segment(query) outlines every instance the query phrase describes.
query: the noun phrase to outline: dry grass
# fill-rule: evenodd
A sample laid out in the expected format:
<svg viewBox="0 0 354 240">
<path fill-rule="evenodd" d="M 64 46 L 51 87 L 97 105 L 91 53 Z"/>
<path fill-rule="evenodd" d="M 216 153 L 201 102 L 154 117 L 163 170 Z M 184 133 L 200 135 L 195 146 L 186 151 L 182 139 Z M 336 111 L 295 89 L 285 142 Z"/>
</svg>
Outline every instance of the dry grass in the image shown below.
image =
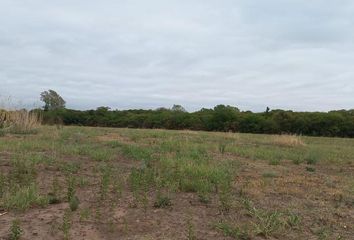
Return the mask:
<svg viewBox="0 0 354 240">
<path fill-rule="evenodd" d="M 11 111 L 1 110 L 0 113 L 0 128 L 1 128 L 7 132 L 14 133 L 29 133 L 34 131 L 40 127 L 41 125 L 41 117 L 38 113 L 34 112 L 30 112 L 26 110 L 17 110 Z"/>
<path fill-rule="evenodd" d="M 299 146 L 303 146 L 305 145 L 300 136 L 296 135 L 290 135 L 284 134 L 286 135 L 274 135 L 271 140 L 274 145 L 284 146 L 293 147 Z"/>
</svg>

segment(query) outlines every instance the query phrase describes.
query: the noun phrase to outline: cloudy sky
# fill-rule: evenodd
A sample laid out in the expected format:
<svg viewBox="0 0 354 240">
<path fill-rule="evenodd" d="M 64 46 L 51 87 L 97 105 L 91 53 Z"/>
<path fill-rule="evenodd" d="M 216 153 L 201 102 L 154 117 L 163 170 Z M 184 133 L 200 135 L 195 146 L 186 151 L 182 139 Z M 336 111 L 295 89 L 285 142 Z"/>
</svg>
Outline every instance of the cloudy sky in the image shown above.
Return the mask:
<svg viewBox="0 0 354 240">
<path fill-rule="evenodd" d="M 39 95 L 42 90 L 53 89 L 63 96 L 69 108 L 87 109 L 105 106 L 122 109 L 131 108 L 155 108 L 161 106 L 169 107 L 174 103 L 183 105 L 191 111 L 220 104 L 236 105 L 243 110 L 263 111 L 266 107 L 299 110 L 314 110 L 347 109 L 354 108 L 354 0 L 329 1 L 325 0 L 151 0 L 105 0 L 99 1 L 75 0 L 0 0 L 0 97 L 10 96 L 25 105 L 38 104 Z"/>
</svg>

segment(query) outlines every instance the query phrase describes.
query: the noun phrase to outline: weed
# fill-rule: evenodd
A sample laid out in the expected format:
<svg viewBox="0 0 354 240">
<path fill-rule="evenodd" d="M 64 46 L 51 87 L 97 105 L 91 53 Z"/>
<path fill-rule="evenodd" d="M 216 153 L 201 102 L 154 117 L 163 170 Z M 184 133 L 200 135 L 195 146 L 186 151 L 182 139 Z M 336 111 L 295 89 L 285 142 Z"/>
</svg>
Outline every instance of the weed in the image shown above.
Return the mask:
<svg viewBox="0 0 354 240">
<path fill-rule="evenodd" d="M 52 193 L 48 193 L 48 203 L 51 204 L 56 204 L 61 203 L 60 197 L 59 199 L 56 195 L 55 195 Z"/>
<path fill-rule="evenodd" d="M 59 194 L 60 188 L 59 181 L 57 177 L 54 177 L 53 179 L 52 186 L 52 190 L 48 195 L 48 200 L 49 204 L 57 204 L 61 202 L 60 197 L 60 192 Z"/>
<path fill-rule="evenodd" d="M 292 162 L 297 165 L 301 164 L 303 162 L 302 159 L 301 159 L 297 157 L 298 158 L 293 159 Z"/>
<path fill-rule="evenodd" d="M 113 157 L 112 149 L 106 148 L 96 148 L 93 150 L 89 150 L 88 152 L 90 157 L 94 160 L 100 162 L 106 162 L 112 159 Z"/>
<path fill-rule="evenodd" d="M 79 216 L 80 216 L 79 218 L 80 222 L 82 222 L 89 219 L 90 215 L 90 210 L 89 208 L 85 208 L 81 210 Z"/>
<path fill-rule="evenodd" d="M 301 220 L 300 216 L 294 213 L 289 213 L 287 217 L 287 221 L 286 219 L 287 225 L 291 228 L 295 228 L 300 224 Z"/>
<path fill-rule="evenodd" d="M 157 198 L 154 204 L 154 207 L 157 208 L 164 208 L 168 207 L 172 205 L 171 199 L 169 197 L 161 195 L 159 192 L 157 195 Z"/>
<path fill-rule="evenodd" d="M 10 235 L 9 239 L 12 240 L 16 240 L 20 239 L 20 238 L 23 233 L 23 231 L 20 226 L 20 222 L 19 219 L 15 219 L 14 221 L 13 219 L 10 229 Z"/>
<path fill-rule="evenodd" d="M 258 220 L 255 224 L 256 233 L 259 235 L 262 235 L 266 237 L 270 236 L 273 233 L 277 231 L 282 228 L 284 224 L 281 218 L 282 214 L 281 213 L 277 211 L 271 212 L 257 210 L 257 211 L 254 212 L 255 216 Z"/>
<path fill-rule="evenodd" d="M 79 203 L 80 203 L 78 198 L 77 196 L 73 196 L 70 200 L 69 202 L 69 206 L 71 211 L 76 211 L 78 209 L 79 205 Z"/>
<path fill-rule="evenodd" d="M 312 150 L 309 150 L 305 157 L 305 160 L 307 164 L 313 165 L 317 163 L 320 159 L 320 153 L 316 150 L 310 149 Z"/>
<path fill-rule="evenodd" d="M 226 149 L 227 144 L 224 140 L 223 142 L 219 142 L 218 149 L 221 154 L 224 154 Z"/>
<path fill-rule="evenodd" d="M 4 207 L 7 209 L 13 209 L 23 211 L 34 205 L 44 206 L 48 203 L 48 199 L 39 195 L 36 184 L 32 184 L 32 185 L 21 188 L 16 191 L 16 192 L 12 193 L 8 193 L 4 198 Z"/>
<path fill-rule="evenodd" d="M 224 236 L 229 237 L 236 239 L 247 240 L 251 239 L 251 237 L 247 230 L 243 230 L 236 226 L 233 226 L 226 222 L 222 221 L 223 222 L 220 222 L 215 225 L 215 228 L 223 232 Z"/>
<path fill-rule="evenodd" d="M 250 216 L 257 220 L 253 222 L 256 234 L 261 236 L 268 237 L 275 233 L 279 232 L 287 228 L 291 228 L 292 229 L 297 228 L 301 221 L 300 216 L 294 213 L 288 211 L 284 212 L 276 211 L 269 211 L 261 209 L 257 209 L 249 199 L 243 199 L 242 201 Z"/>
<path fill-rule="evenodd" d="M 67 178 L 67 200 L 69 203 L 74 196 L 75 196 L 76 190 L 76 180 L 75 176 L 71 175 Z"/>
<path fill-rule="evenodd" d="M 197 239 L 195 231 L 195 227 L 192 221 L 192 219 L 190 216 L 187 220 L 187 239 L 190 240 L 195 240 Z"/>
<path fill-rule="evenodd" d="M 129 179 L 130 185 L 134 193 L 135 192 L 147 192 L 149 188 L 155 184 L 155 178 L 153 170 L 149 168 L 145 168 L 141 169 L 133 168 L 131 171 Z"/>
<path fill-rule="evenodd" d="M 21 159 L 15 158 L 12 162 L 12 168 L 10 172 L 10 177 L 12 182 L 13 181 L 21 186 L 27 186 L 32 183 L 33 183 L 36 177 L 37 173 L 34 163 Z"/>
<path fill-rule="evenodd" d="M 64 213 L 61 226 L 60 225 L 60 229 L 63 233 L 63 236 L 64 240 L 69 240 L 70 236 L 70 230 L 72 226 L 72 214 L 70 210 L 68 208 Z"/>
<path fill-rule="evenodd" d="M 80 169 L 80 163 L 76 162 L 71 162 L 67 163 L 63 163 L 61 167 L 61 169 L 64 173 L 69 174 L 77 174 Z"/>
<path fill-rule="evenodd" d="M 88 185 L 89 183 L 88 179 L 84 176 L 79 176 L 78 179 L 78 186 L 80 187 L 84 187 Z"/>
<path fill-rule="evenodd" d="M 220 211 L 224 213 L 228 213 L 231 210 L 232 206 L 232 198 L 231 187 L 229 183 L 223 183 L 219 188 L 218 196 L 219 196 L 220 207 Z"/>
<path fill-rule="evenodd" d="M 262 177 L 267 178 L 273 178 L 277 177 L 277 173 L 273 172 L 264 172 L 262 175 Z"/>
<path fill-rule="evenodd" d="M 317 170 L 315 168 L 311 167 L 306 167 L 306 171 L 310 172 L 314 172 Z"/>
<path fill-rule="evenodd" d="M 26 134 L 35 133 L 38 128 L 40 127 L 41 123 L 41 116 L 36 112 L 29 112 L 26 110 L 17 110 L 13 111 L 6 111 L 1 113 L 6 115 L 5 121 L 0 120 L 1 121 L 2 121 L 2 126 L 5 127 L 7 132 L 15 134 Z"/>
<path fill-rule="evenodd" d="M 290 147 L 303 146 L 305 145 L 302 140 L 300 136 L 292 135 L 274 135 L 273 137 L 272 135 L 272 140 L 273 144 L 281 146 Z"/>
<path fill-rule="evenodd" d="M 2 173 L 0 173 L 0 200 L 4 195 L 7 187 L 6 184 L 7 179 L 6 176 Z"/>
<path fill-rule="evenodd" d="M 100 192 L 101 201 L 102 199 L 103 201 L 106 197 L 107 193 L 109 189 L 109 187 L 111 180 L 111 175 L 112 175 L 111 171 L 111 167 L 109 165 L 105 165 L 100 168 L 101 173 Z"/>
<path fill-rule="evenodd" d="M 280 163 L 280 159 L 276 158 L 272 159 L 269 161 L 270 166 L 271 165 L 279 165 Z"/>
</svg>

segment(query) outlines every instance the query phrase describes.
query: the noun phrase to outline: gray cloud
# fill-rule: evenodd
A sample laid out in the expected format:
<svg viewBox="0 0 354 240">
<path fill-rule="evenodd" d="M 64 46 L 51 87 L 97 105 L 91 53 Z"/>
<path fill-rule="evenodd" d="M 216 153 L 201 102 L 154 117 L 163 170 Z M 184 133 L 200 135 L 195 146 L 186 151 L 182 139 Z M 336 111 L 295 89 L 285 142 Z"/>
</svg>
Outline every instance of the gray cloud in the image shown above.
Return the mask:
<svg viewBox="0 0 354 240">
<path fill-rule="evenodd" d="M 38 102 L 40 92 L 49 88 L 57 90 L 67 101 L 68 107 L 84 109 L 105 105 L 114 108 L 153 108 L 161 106 L 169 107 L 174 103 L 182 104 L 190 110 L 213 106 L 220 103 L 235 105 L 243 109 L 262 111 L 265 107 L 301 110 L 322 110 L 354 108 L 354 53 L 354 17 L 354 4 L 348 0 L 332 2 L 321 0 L 308 1 L 302 0 L 239 1 L 229 0 L 169 1 L 155 0 L 143 2 L 134 0 L 118 1 L 108 0 L 99 2 L 78 0 L 74 1 L 64 0 L 1 0 L 0 8 L 0 95 L 13 97 L 28 105 Z"/>
</svg>

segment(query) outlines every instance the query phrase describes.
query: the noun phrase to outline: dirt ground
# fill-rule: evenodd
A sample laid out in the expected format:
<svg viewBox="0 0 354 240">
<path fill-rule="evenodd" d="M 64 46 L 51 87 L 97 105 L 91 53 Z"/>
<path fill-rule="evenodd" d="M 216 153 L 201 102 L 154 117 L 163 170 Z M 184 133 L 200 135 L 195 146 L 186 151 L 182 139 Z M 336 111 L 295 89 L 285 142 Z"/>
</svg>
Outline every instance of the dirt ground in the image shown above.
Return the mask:
<svg viewBox="0 0 354 240">
<path fill-rule="evenodd" d="M 245 209 L 242 200 L 245 196 L 252 201 L 257 208 L 272 211 L 287 209 L 302 217 L 300 225 L 291 229 L 265 236 L 253 234 L 248 239 L 354 239 L 354 195 L 345 188 L 348 178 L 354 174 L 354 163 L 343 166 L 329 165 L 317 165 L 315 172 L 307 171 L 305 164 L 294 165 L 291 161 L 284 160 L 278 165 L 271 165 L 264 161 L 257 161 L 227 153 L 222 158 L 238 162 L 239 169 L 233 180 L 233 209 L 227 213 L 220 212 L 217 196 L 212 196 L 207 204 L 200 201 L 196 193 L 176 192 L 170 194 L 172 205 L 166 208 L 154 208 L 154 200 L 156 196 L 156 191 L 149 191 L 147 195 L 148 203 L 144 206 L 135 203 L 133 194 L 130 190 L 129 185 L 125 181 L 119 195 L 109 192 L 107 199 L 101 200 L 99 194 L 99 175 L 97 171 L 96 162 L 86 156 L 67 157 L 60 160 L 68 163 L 75 162 L 80 163 L 81 168 L 75 175 L 79 177 L 84 177 L 85 183 L 75 191 L 80 202 L 79 210 L 71 213 L 69 235 L 71 239 L 132 239 L 235 239 L 231 236 L 227 236 L 215 227 L 215 223 L 225 220 L 247 229 L 253 227 L 253 219 Z M 9 230 L 14 219 L 20 219 L 23 234 L 20 239 L 64 239 L 64 234 L 62 229 L 64 212 L 69 208 L 67 201 L 62 201 L 57 204 L 50 204 L 43 207 L 39 206 L 33 206 L 25 211 L 0 209 L 0 239 L 9 239 Z M 66 184 L 65 175 L 59 167 L 42 163 L 37 166 L 36 179 L 41 193 L 45 194 L 49 192 L 54 178 L 58 179 L 61 190 L 61 198 L 65 199 Z M 110 162 L 113 166 L 117 166 L 121 172 L 120 178 L 126 180 L 132 168 L 138 164 L 122 154 L 117 154 Z M 0 169 L 3 174 L 9 173 L 11 169 L 11 157 L 14 153 L 2 151 L 0 155 Z M 111 140 L 111 136 L 101 136 L 100 141 Z M 215 158 L 222 157 L 216 153 Z"/>
</svg>

